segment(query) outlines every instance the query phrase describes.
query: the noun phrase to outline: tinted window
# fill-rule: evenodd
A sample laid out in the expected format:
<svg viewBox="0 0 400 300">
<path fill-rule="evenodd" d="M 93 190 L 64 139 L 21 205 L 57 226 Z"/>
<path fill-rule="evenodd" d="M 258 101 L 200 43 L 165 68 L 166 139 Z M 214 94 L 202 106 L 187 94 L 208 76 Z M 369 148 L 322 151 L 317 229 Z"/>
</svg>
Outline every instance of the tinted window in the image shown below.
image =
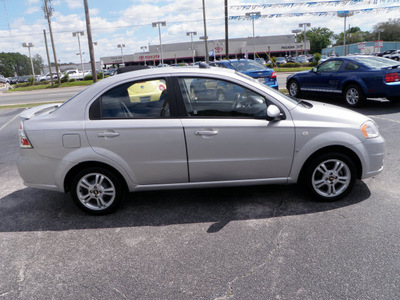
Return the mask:
<svg viewBox="0 0 400 300">
<path fill-rule="evenodd" d="M 351 62 L 349 63 L 345 66 L 345 70 L 349 71 L 358 70 L 360 67 L 356 64 Z"/>
<path fill-rule="evenodd" d="M 165 79 L 152 79 L 152 80 L 123 84 L 108 91 L 100 97 L 99 104 L 102 118 L 115 118 L 119 119 L 124 118 L 160 118 L 170 116 L 167 97 L 167 87 Z"/>
<path fill-rule="evenodd" d="M 187 113 L 192 117 L 242 117 L 265 118 L 267 106 L 265 98 L 250 90 L 239 85 L 229 82 L 215 79 L 205 78 L 180 78 L 179 81 L 181 90 Z"/>
</svg>

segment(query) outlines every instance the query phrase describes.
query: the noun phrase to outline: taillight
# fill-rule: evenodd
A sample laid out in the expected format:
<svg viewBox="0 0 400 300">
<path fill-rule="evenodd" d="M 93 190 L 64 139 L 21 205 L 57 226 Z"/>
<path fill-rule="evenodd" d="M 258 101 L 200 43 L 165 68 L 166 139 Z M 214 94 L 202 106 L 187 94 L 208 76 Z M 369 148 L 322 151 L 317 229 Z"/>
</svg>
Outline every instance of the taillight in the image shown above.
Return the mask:
<svg viewBox="0 0 400 300">
<path fill-rule="evenodd" d="M 399 77 L 398 73 L 388 73 L 386 74 L 385 75 L 385 82 L 389 83 L 390 82 L 398 82 L 400 80 Z"/>
<path fill-rule="evenodd" d="M 33 148 L 29 141 L 28 137 L 27 137 L 25 132 L 24 130 L 24 126 L 23 121 L 20 122 L 19 133 L 19 140 L 20 148 Z"/>
<path fill-rule="evenodd" d="M 276 73 L 274 70 L 270 77 L 272 79 L 276 79 L 277 77 Z"/>
</svg>

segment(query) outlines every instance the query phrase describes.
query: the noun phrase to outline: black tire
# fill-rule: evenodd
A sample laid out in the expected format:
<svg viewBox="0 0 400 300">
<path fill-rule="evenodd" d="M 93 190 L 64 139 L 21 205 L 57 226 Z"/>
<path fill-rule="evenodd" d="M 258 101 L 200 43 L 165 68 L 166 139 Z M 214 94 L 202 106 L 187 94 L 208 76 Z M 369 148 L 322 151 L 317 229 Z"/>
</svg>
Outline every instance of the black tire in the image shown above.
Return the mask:
<svg viewBox="0 0 400 300">
<path fill-rule="evenodd" d="M 73 200 L 80 209 L 90 214 L 97 215 L 102 215 L 110 213 L 116 210 L 122 201 L 124 193 L 124 189 L 119 180 L 113 173 L 103 168 L 97 167 L 88 168 L 81 171 L 73 178 L 70 189 Z"/>
<path fill-rule="evenodd" d="M 297 98 L 301 96 L 300 86 L 298 82 L 295 80 L 293 79 L 289 81 L 288 84 L 287 89 L 288 87 L 289 95 L 292 97 Z"/>
<path fill-rule="evenodd" d="M 361 89 L 358 85 L 353 85 L 353 84 L 346 87 L 343 94 L 344 100 L 348 106 L 353 107 L 359 107 L 363 105 L 366 99 L 364 94 Z"/>
<path fill-rule="evenodd" d="M 356 177 L 356 168 L 354 163 L 347 155 L 336 152 L 332 152 L 317 156 L 316 158 L 309 162 L 302 174 L 301 182 L 314 199 L 321 201 L 335 201 L 340 199 L 347 195 L 352 189 L 355 183 Z"/>
</svg>

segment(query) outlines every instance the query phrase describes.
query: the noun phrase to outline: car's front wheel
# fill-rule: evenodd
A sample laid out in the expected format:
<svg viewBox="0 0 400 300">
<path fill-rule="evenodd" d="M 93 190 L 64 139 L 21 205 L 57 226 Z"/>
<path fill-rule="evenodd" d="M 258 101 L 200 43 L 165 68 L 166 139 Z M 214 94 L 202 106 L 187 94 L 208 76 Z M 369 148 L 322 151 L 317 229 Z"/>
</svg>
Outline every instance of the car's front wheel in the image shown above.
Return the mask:
<svg viewBox="0 0 400 300">
<path fill-rule="evenodd" d="M 300 87 L 297 81 L 295 80 L 290 80 L 288 85 L 289 95 L 296 98 L 300 97 Z"/>
<path fill-rule="evenodd" d="M 309 163 L 306 167 L 303 180 L 307 189 L 317 200 L 328 201 L 334 201 L 343 197 L 349 193 L 355 184 L 356 174 L 356 168 L 354 163 L 347 155 L 340 153 L 333 152 L 320 155 L 318 156 Z"/>
<path fill-rule="evenodd" d="M 362 105 L 365 101 L 365 97 L 360 87 L 356 85 L 350 85 L 346 87 L 346 88 L 343 95 L 344 95 L 344 99 L 347 105 L 351 107 L 358 107 Z"/>
<path fill-rule="evenodd" d="M 70 191 L 74 201 L 80 209 L 91 214 L 98 215 L 110 213 L 116 209 L 120 204 L 122 200 L 124 191 L 120 182 L 116 176 L 111 172 L 103 168 L 96 167 L 94 168 L 88 168 L 81 171 L 76 175 L 72 181 Z"/>
</svg>

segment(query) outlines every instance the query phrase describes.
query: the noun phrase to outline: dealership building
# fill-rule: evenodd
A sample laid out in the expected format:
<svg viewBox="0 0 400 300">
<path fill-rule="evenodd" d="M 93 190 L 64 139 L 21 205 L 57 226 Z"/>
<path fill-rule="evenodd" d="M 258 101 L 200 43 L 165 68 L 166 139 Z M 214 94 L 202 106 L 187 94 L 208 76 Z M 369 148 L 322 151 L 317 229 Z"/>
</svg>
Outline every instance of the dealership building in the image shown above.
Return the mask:
<svg viewBox="0 0 400 300">
<path fill-rule="evenodd" d="M 162 44 L 162 53 L 159 45 L 149 45 L 146 49 L 147 51 L 130 54 L 125 54 L 116 56 L 100 57 L 104 68 L 118 67 L 122 65 L 159 65 L 162 59 L 165 64 L 187 63 L 191 63 L 194 57 L 194 61 L 204 61 L 206 54 L 204 39 L 200 41 L 168 44 Z M 263 58 L 267 61 L 270 56 L 282 56 L 289 55 L 294 56 L 303 52 L 304 43 L 296 43 L 296 36 L 292 34 L 287 35 L 269 36 L 261 36 L 245 38 L 229 39 L 229 58 L 243 58 L 247 55 L 252 59 L 255 51 L 258 58 Z M 210 60 L 226 58 L 225 39 L 218 39 L 216 40 L 208 40 L 207 43 Z M 310 45 L 308 40 L 305 45 L 306 51 L 309 51 Z"/>
</svg>

